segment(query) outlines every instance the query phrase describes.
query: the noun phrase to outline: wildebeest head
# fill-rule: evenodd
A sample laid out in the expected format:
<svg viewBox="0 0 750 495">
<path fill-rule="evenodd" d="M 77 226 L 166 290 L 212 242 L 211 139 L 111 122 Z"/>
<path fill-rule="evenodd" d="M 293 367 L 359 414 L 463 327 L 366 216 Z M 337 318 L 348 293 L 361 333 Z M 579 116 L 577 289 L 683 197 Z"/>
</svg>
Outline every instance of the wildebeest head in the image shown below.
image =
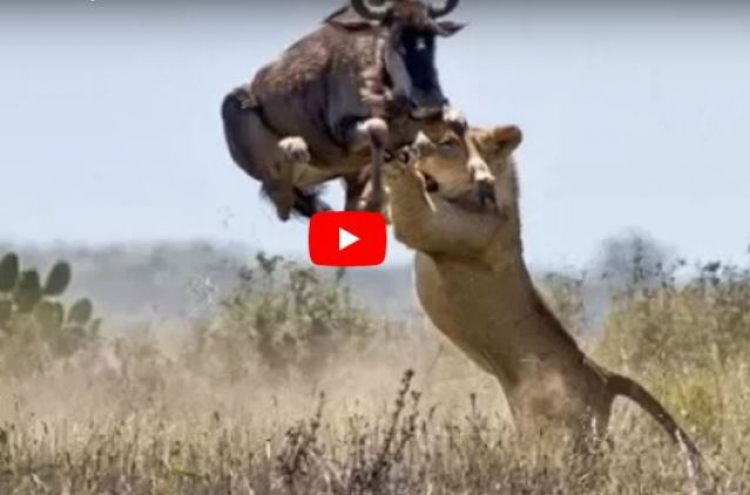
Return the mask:
<svg viewBox="0 0 750 495">
<path fill-rule="evenodd" d="M 372 20 L 388 28 L 388 39 L 385 47 L 384 60 L 390 86 L 396 99 L 403 99 L 409 105 L 412 117 L 419 119 L 431 117 L 440 113 L 447 100 L 442 91 L 435 64 L 436 44 L 436 37 L 449 37 L 461 30 L 465 26 L 460 23 L 439 19 L 454 11 L 460 0 L 447 0 L 441 8 L 428 4 L 421 0 L 351 0 L 351 7 L 358 14 L 357 18 L 348 18 L 330 19 L 335 23 L 349 29 L 372 28 Z"/>
</svg>

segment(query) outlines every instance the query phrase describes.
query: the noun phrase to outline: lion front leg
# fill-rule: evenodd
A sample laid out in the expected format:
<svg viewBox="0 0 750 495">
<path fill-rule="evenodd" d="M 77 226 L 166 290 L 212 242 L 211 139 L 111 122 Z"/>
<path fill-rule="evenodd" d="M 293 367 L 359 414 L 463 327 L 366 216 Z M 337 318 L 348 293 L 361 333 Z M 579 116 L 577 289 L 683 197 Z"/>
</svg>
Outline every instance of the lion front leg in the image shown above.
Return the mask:
<svg viewBox="0 0 750 495">
<path fill-rule="evenodd" d="M 477 255 L 487 247 L 495 231 L 496 226 L 493 217 L 469 212 L 456 207 L 437 196 L 434 201 L 427 193 L 425 178 L 418 169 L 418 158 L 412 157 L 406 163 L 395 161 L 385 168 L 384 175 L 390 196 L 390 218 L 396 239 L 411 248 L 429 254 L 454 254 Z"/>
<path fill-rule="evenodd" d="M 425 179 L 417 169 L 416 161 L 407 164 L 392 162 L 384 171 L 384 176 L 389 192 L 389 212 L 395 238 L 410 248 L 420 251 L 428 250 L 434 247 L 431 238 L 431 218 L 434 213 L 434 205 L 427 194 L 425 187 Z"/>
</svg>

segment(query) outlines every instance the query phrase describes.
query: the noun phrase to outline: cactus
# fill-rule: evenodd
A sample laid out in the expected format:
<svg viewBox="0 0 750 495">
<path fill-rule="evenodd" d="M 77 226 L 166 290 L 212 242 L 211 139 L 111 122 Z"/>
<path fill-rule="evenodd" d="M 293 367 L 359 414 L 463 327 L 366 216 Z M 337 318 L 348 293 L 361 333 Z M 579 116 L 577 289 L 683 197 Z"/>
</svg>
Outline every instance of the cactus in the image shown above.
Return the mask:
<svg viewBox="0 0 750 495">
<path fill-rule="evenodd" d="M 35 318 L 44 329 L 52 331 L 61 329 L 64 319 L 64 309 L 61 303 L 48 301 L 42 301 L 35 307 L 34 312 Z"/>
<path fill-rule="evenodd" d="M 5 293 L 13 291 L 17 284 L 19 272 L 19 263 L 18 256 L 14 253 L 8 253 L 0 261 L 0 293 Z"/>
<path fill-rule="evenodd" d="M 98 337 L 102 322 L 102 318 L 96 318 L 91 321 L 88 327 L 89 336 L 93 338 Z"/>
<path fill-rule="evenodd" d="M 13 308 L 12 301 L 8 300 L 0 300 L 0 328 L 9 321 L 13 313 Z"/>
<path fill-rule="evenodd" d="M 84 326 L 90 321 L 93 313 L 93 305 L 89 299 L 84 298 L 76 301 L 70 309 L 66 323 Z"/>
<path fill-rule="evenodd" d="M 53 267 L 47 277 L 44 287 L 44 296 L 59 296 L 66 290 L 71 280 L 71 267 L 67 262 L 59 261 Z"/>
<path fill-rule="evenodd" d="M 25 326 L 17 326 L 16 321 L 24 321 L 34 323 L 42 330 L 38 337 L 51 348 L 57 356 L 69 356 L 98 336 L 102 319 L 93 319 L 93 305 L 91 300 L 85 298 L 77 301 L 66 311 L 65 306 L 54 299 L 66 291 L 71 282 L 72 272 L 70 265 L 64 261 L 58 261 L 51 269 L 42 285 L 38 271 L 33 269 L 20 271 L 18 256 L 13 252 L 0 258 L 0 331 L 11 333 Z"/>
<path fill-rule="evenodd" d="M 43 295 L 39 275 L 36 270 L 26 270 L 21 272 L 18 280 L 14 294 L 14 300 L 19 313 L 30 313 L 41 300 Z"/>
</svg>

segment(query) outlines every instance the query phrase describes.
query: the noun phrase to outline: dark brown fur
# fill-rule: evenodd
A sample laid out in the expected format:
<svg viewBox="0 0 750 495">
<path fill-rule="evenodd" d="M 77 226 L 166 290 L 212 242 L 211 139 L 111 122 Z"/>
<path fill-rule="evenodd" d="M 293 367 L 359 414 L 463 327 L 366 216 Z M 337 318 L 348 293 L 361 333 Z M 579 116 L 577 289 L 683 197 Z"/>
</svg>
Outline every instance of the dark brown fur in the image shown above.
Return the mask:
<svg viewBox="0 0 750 495">
<path fill-rule="evenodd" d="M 388 151 L 411 142 L 421 129 L 436 138 L 450 127 L 465 136 L 466 122 L 460 113 L 448 107 L 435 78 L 434 91 L 419 94 L 420 103 L 429 102 L 428 115 L 415 119 L 412 97 L 418 94 L 398 94 L 399 57 L 392 57 L 395 52 L 393 33 L 406 28 L 402 19 L 392 17 L 386 22 L 368 21 L 346 7 L 328 17 L 323 25 L 288 48 L 278 59 L 259 70 L 250 84 L 237 88 L 224 98 L 222 110 L 225 134 L 231 157 L 249 175 L 263 184 L 263 189 L 276 205 L 279 218 L 287 220 L 292 210 L 307 216 L 327 206 L 316 197 L 315 186 L 335 178 L 343 178 L 347 186 L 347 209 L 356 209 L 363 189 L 362 182 L 363 169 L 371 164 L 372 194 L 365 205 L 369 210 L 381 210 L 384 199 L 380 171 Z M 484 184 L 483 193 L 491 192 L 491 173 L 467 138 L 468 160 L 478 184 Z M 462 27 L 453 23 L 433 22 L 434 28 L 447 37 Z M 399 0 L 401 5 L 426 9 L 422 3 L 415 0 Z M 297 180 L 296 175 L 310 167 L 316 171 L 307 173 L 308 180 Z"/>
</svg>

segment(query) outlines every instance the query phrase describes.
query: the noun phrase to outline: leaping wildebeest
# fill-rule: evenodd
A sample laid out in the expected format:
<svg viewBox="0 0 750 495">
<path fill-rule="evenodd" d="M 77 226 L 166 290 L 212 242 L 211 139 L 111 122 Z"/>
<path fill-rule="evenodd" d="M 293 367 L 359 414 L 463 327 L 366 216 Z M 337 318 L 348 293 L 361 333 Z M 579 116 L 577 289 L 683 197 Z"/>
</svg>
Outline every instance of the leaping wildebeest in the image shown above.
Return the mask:
<svg viewBox="0 0 750 495">
<path fill-rule="evenodd" d="M 459 0 L 448 0 L 440 8 L 418 0 L 352 0 L 350 4 L 329 15 L 318 29 L 290 46 L 279 58 L 261 68 L 250 83 L 235 89 L 224 98 L 222 112 L 226 140 L 232 158 L 246 173 L 262 183 L 262 190 L 273 202 L 282 221 L 288 220 L 293 212 L 309 217 L 318 211 L 331 209 L 319 197 L 319 186 L 330 179 L 343 178 L 346 186 L 346 209 L 381 211 L 385 200 L 381 176 L 382 164 L 394 150 L 413 141 L 420 130 L 435 140 L 449 129 L 462 137 L 468 153 L 467 164 L 482 202 L 493 199 L 493 176 L 468 136 L 466 119 L 444 97 L 435 65 L 436 37 L 449 37 L 462 29 L 463 24 L 441 19 L 457 7 Z M 368 174 L 372 189 L 363 195 Z"/>
</svg>

